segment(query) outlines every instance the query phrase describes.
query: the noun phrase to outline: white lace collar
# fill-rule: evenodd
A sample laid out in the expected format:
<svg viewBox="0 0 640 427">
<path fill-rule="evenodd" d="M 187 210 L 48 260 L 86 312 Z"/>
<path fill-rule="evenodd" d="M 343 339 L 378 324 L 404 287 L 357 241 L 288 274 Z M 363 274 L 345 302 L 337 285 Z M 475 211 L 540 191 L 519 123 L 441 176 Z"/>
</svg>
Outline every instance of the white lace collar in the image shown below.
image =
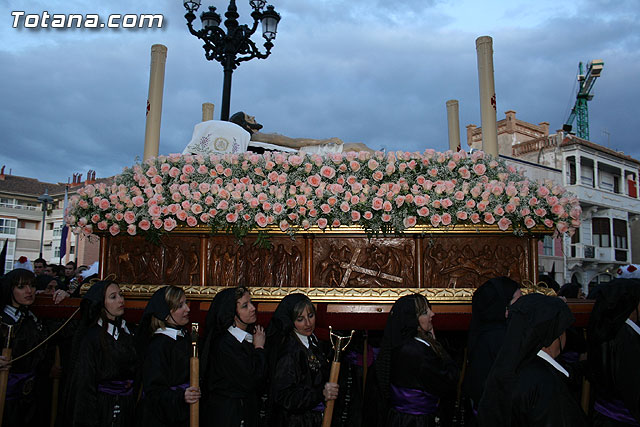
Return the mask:
<svg viewBox="0 0 640 427">
<path fill-rule="evenodd" d="M 569 377 L 569 373 L 555 360 L 547 353 L 542 350 L 538 351 L 537 356 L 541 358 L 547 362 L 557 370 L 563 374 L 567 377 Z"/>
<path fill-rule="evenodd" d="M 310 342 L 309 337 L 306 336 L 299 333 L 295 330 L 294 331 L 295 335 L 296 335 L 301 343 L 308 349 L 309 349 L 310 345 L 309 340 Z"/>
<path fill-rule="evenodd" d="M 112 336 L 115 340 L 118 340 L 120 333 L 121 330 L 130 335 L 132 335 L 131 334 L 126 325 L 126 323 L 123 318 L 122 320 L 121 318 L 121 323 L 119 328 L 116 328 L 114 324 L 110 322 L 108 322 L 107 327 L 107 333 Z M 98 319 L 98 322 L 97 322 L 99 326 L 103 326 L 103 322 L 102 319 Z"/>
<path fill-rule="evenodd" d="M 241 343 L 245 341 L 252 343 L 253 341 L 253 336 L 249 333 L 233 325 L 228 328 L 228 330 L 231 334 L 235 338 Z"/>
<path fill-rule="evenodd" d="M 4 313 L 8 315 L 13 321 L 17 323 L 22 317 L 24 313 L 20 311 L 15 307 L 9 304 L 7 304 L 4 308 Z M 38 320 L 36 316 L 29 310 L 26 313 L 36 321 Z"/>
<path fill-rule="evenodd" d="M 173 340 L 177 340 L 178 337 L 182 337 L 186 336 L 184 330 L 180 329 L 168 328 L 159 328 L 153 333 L 156 334 L 162 334 L 167 336 L 173 339 Z"/>
<path fill-rule="evenodd" d="M 640 334 L 640 328 L 636 323 L 629 319 L 627 319 L 625 323 L 631 327 L 639 336 Z"/>
<path fill-rule="evenodd" d="M 431 346 L 427 341 L 423 339 L 418 337 L 414 337 L 414 339 L 424 344 L 429 347 L 431 347 Z"/>
</svg>

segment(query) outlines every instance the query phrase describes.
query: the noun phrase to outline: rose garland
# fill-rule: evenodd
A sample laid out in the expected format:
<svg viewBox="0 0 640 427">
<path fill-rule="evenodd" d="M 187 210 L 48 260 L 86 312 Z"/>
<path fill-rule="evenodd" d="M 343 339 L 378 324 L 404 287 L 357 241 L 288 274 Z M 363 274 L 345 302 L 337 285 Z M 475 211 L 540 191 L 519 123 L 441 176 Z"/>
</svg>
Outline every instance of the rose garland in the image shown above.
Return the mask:
<svg viewBox="0 0 640 427">
<path fill-rule="evenodd" d="M 496 224 L 500 230 L 513 230 L 518 235 L 539 225 L 554 230 L 556 235 L 567 233 L 571 235 L 580 224 L 581 210 L 577 198 L 565 192 L 564 188 L 550 181 L 532 182 L 501 159 L 495 159 L 479 150 L 473 153 L 427 150 L 423 153 L 395 152 L 349 152 L 322 156 L 292 153 L 184 155 L 160 156 L 124 169 L 111 185 L 101 183 L 80 188 L 73 198 L 67 221 L 75 233 L 89 235 L 97 231 L 109 232 L 114 236 L 125 231 L 128 235 L 168 233 L 179 225 L 190 227 L 209 225 L 214 231 L 225 230 L 243 234 L 252 230 L 264 230 L 275 225 L 282 231 L 290 234 L 316 226 L 320 229 L 359 225 L 369 234 L 399 232 L 418 225 L 444 227 L 460 224 Z"/>
</svg>

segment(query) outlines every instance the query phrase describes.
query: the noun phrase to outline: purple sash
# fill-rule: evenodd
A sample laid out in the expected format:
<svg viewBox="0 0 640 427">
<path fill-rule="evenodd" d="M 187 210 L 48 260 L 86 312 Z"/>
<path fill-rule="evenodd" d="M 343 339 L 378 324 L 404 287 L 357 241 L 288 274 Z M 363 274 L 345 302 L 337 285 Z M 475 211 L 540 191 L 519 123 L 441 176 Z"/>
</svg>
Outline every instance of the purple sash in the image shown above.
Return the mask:
<svg viewBox="0 0 640 427">
<path fill-rule="evenodd" d="M 20 374 L 16 373 L 9 373 L 8 378 L 6 393 L 6 400 L 15 400 L 30 394 L 33 389 L 33 384 L 35 377 L 35 372 L 29 372 Z"/>
<path fill-rule="evenodd" d="M 414 415 L 426 415 L 435 414 L 437 410 L 439 398 L 423 390 L 398 387 L 391 384 L 391 405 L 399 412 Z"/>
<path fill-rule="evenodd" d="M 575 363 L 579 361 L 580 354 L 578 352 L 568 351 L 561 354 L 560 357 L 564 362 L 571 364 L 571 363 Z"/>
<path fill-rule="evenodd" d="M 634 418 L 621 400 L 615 399 L 608 399 L 606 400 L 601 398 L 596 400 L 594 405 L 594 409 L 603 415 L 617 421 L 634 426 L 640 426 L 640 423 Z"/>
<path fill-rule="evenodd" d="M 184 383 L 186 384 L 182 384 L 170 387 L 170 389 L 176 391 L 176 390 L 180 390 L 185 391 L 188 387 L 189 389 L 190 385 L 189 383 Z"/>
<path fill-rule="evenodd" d="M 133 392 L 133 380 L 113 380 L 99 383 L 97 388 L 99 392 L 111 395 L 130 396 Z"/>
<path fill-rule="evenodd" d="M 357 352 L 352 350 L 346 353 L 344 357 L 346 361 L 353 365 L 358 366 L 363 366 L 363 354 Z M 376 359 L 380 349 L 368 345 L 367 360 L 367 366 L 370 367 Z"/>
<path fill-rule="evenodd" d="M 325 405 L 322 401 L 311 410 L 314 412 L 323 412 L 325 409 Z"/>
</svg>

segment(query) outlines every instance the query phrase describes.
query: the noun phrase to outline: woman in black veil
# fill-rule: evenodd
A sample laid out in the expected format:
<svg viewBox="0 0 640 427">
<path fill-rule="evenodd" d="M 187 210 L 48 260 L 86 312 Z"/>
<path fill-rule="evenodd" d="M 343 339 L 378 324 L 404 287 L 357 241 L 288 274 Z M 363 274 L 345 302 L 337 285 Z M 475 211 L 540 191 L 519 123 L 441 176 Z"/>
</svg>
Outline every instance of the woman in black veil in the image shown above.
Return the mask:
<svg viewBox="0 0 640 427">
<path fill-rule="evenodd" d="M 70 385 L 68 389 L 66 413 L 72 426 L 133 426 L 134 420 L 136 395 L 134 384 L 135 373 L 138 367 L 134 339 L 124 319 L 124 298 L 117 283 L 110 281 L 99 281 L 92 285 L 82 299 L 81 306 L 82 317 L 74 336 L 70 361 Z"/>
<path fill-rule="evenodd" d="M 460 373 L 455 363 L 436 339 L 432 324 L 433 312 L 427 299 L 418 293 L 399 298 L 393 306 L 386 324 L 381 350 L 376 361 L 376 376 L 381 398 L 380 406 L 388 408 L 384 425 L 395 427 L 426 427 L 435 426 L 439 400 L 454 397 Z"/>
<path fill-rule="evenodd" d="M 143 314 L 136 336 L 139 354 L 144 358 L 142 373 L 143 397 L 141 403 L 141 424 L 146 427 L 171 426 L 187 426 L 189 422 L 189 405 L 200 400 L 200 389 L 189 385 L 190 376 L 189 363 L 191 352 L 191 339 L 185 328 L 189 321 L 189 309 L 184 291 L 177 286 L 166 286 L 155 292 L 150 299 Z"/>
<path fill-rule="evenodd" d="M 260 404 L 260 399 L 266 380 L 266 357 L 264 349 L 265 335 L 263 328 L 255 324 L 257 319 L 255 307 L 251 301 L 251 295 L 248 289 L 244 287 L 223 289 L 214 297 L 206 318 L 206 336 L 201 361 L 203 369 L 203 384 L 205 396 L 202 407 L 203 415 L 201 419 L 202 425 L 219 426 L 234 426 L 253 427 L 258 425 Z"/>
<path fill-rule="evenodd" d="M 51 364 L 48 360 L 46 346 L 43 346 L 26 357 L 14 361 L 7 365 L 5 360 L 0 361 L 0 369 L 9 369 L 9 376 L 2 425 L 19 427 L 24 426 L 38 426 L 46 422 L 49 411 L 47 394 L 49 385 L 48 378 Z M 11 341 L 12 359 L 16 359 L 42 342 L 47 336 L 46 328 L 30 309 L 35 300 L 36 289 L 35 284 L 36 277 L 31 271 L 19 268 L 11 271 L 1 278 L 0 287 L 0 318 L 2 322 L 1 337 L 2 347 L 6 342 L 9 324 L 13 328 Z"/>
<path fill-rule="evenodd" d="M 509 309 L 509 322 L 502 347 L 487 378 L 484 392 L 480 401 L 477 420 L 480 426 L 522 427 L 531 426 L 560 426 L 565 427 L 586 425 L 586 417 L 567 386 L 569 373 L 554 359 L 560 354 L 565 343 L 565 331 L 575 320 L 569 308 L 562 299 L 535 293 L 520 297 Z"/>
<path fill-rule="evenodd" d="M 320 427 L 326 400 L 336 399 L 338 392 L 338 384 L 328 383 L 329 365 L 327 357 L 320 347 L 317 339 L 314 334 L 315 326 L 315 309 L 311 301 L 306 295 L 297 293 L 285 296 L 278 306 L 267 329 L 267 349 L 270 377 L 270 425 L 277 426 Z"/>
<path fill-rule="evenodd" d="M 499 277 L 488 280 L 474 292 L 472 300 L 472 316 L 469 334 L 467 352 L 467 363 L 463 385 L 463 392 L 470 400 L 472 412 L 477 414 L 477 407 L 483 392 L 487 376 L 500 350 L 507 327 L 507 316 L 509 306 L 517 300 L 522 294 L 518 283 L 506 277 Z"/>
<path fill-rule="evenodd" d="M 640 305 L 640 279 L 617 279 L 601 285 L 593 292 L 596 302 L 590 316 L 588 328 L 588 360 L 592 375 L 596 400 L 592 417 L 593 425 L 605 427 L 614 426 L 640 425 L 640 370 L 637 365 L 640 358 L 640 321 L 639 317 Z"/>
</svg>

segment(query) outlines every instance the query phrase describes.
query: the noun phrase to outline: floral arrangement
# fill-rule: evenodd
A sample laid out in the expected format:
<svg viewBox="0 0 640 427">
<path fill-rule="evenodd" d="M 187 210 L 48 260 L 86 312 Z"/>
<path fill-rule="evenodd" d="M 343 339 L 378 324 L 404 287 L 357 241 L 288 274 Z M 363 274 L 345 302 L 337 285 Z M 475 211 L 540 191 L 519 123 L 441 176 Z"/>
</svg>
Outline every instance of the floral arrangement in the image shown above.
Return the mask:
<svg viewBox="0 0 640 427">
<path fill-rule="evenodd" d="M 557 234 L 572 233 L 579 227 L 581 210 L 577 198 L 565 192 L 564 188 L 549 181 L 531 182 L 513 167 L 478 150 L 474 153 L 427 150 L 423 153 L 395 152 L 350 152 L 322 156 L 293 153 L 182 155 L 160 156 L 124 169 L 111 185 L 101 183 L 81 188 L 73 198 L 67 221 L 75 233 L 91 234 L 97 231 L 135 235 L 140 233 L 155 234 L 169 232 L 178 226 L 193 227 L 207 225 L 215 231 L 225 231 L 243 234 L 252 230 L 265 231 L 274 227 L 291 234 L 314 227 L 321 229 L 358 225 L 371 234 L 399 232 L 420 225 L 447 227 L 459 224 L 496 224 L 500 230 L 512 230 L 518 235 L 539 225 Z"/>
</svg>

